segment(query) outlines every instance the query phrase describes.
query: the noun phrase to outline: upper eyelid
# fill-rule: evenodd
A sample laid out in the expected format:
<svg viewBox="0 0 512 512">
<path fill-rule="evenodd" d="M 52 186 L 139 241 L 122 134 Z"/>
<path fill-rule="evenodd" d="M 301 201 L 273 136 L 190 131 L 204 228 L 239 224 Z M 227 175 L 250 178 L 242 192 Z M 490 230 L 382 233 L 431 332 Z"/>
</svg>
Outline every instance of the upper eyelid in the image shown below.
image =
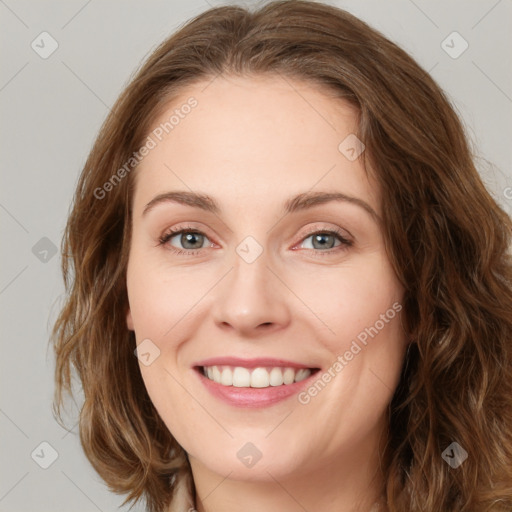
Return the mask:
<svg viewBox="0 0 512 512">
<path fill-rule="evenodd" d="M 182 226 L 183 225 L 178 224 L 178 227 L 165 228 L 162 232 L 162 236 L 172 233 L 177 234 L 184 231 L 198 232 L 206 235 L 209 230 L 204 228 L 200 227 L 191 226 L 186 224 Z M 344 231 L 350 236 L 352 236 L 349 230 L 338 226 L 328 227 L 315 225 L 306 231 L 305 236 L 306 236 L 314 233 L 318 231 L 332 231 L 339 230 Z"/>
</svg>

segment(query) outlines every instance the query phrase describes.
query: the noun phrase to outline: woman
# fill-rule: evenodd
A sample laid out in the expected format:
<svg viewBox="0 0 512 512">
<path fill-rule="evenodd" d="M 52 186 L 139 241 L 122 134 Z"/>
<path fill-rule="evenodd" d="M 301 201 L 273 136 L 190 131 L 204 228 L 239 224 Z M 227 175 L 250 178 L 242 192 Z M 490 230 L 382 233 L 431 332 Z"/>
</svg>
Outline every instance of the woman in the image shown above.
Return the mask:
<svg viewBox="0 0 512 512">
<path fill-rule="evenodd" d="M 83 170 L 63 241 L 63 271 L 69 297 L 55 326 L 57 415 L 75 367 L 84 391 L 79 434 L 88 459 L 113 491 L 128 494 L 126 501 L 146 500 L 148 511 L 314 510 L 335 511 L 509 511 L 512 506 L 512 267 L 509 253 L 511 222 L 484 187 L 475 168 L 461 124 L 439 87 L 404 51 L 352 15 L 331 6 L 305 1 L 278 1 L 251 13 L 239 7 L 220 7 L 201 14 L 160 45 L 125 90 L 105 122 Z"/>
</svg>

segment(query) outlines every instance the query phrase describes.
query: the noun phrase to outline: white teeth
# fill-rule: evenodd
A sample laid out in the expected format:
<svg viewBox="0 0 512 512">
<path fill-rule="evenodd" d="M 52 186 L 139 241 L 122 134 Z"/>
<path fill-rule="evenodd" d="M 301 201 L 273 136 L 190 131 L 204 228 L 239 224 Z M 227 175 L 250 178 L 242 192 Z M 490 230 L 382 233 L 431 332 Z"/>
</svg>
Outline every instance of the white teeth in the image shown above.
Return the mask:
<svg viewBox="0 0 512 512">
<path fill-rule="evenodd" d="M 225 386 L 231 386 L 233 383 L 233 374 L 232 370 L 228 367 L 225 367 L 222 372 L 221 376 L 221 380 L 220 383 Z"/>
<path fill-rule="evenodd" d="M 294 381 L 295 376 L 295 372 L 293 368 L 286 368 L 283 374 L 283 378 L 284 384 L 292 384 Z"/>
<path fill-rule="evenodd" d="M 251 387 L 256 388 L 263 388 L 269 386 L 269 372 L 264 368 L 256 368 L 252 371 L 251 378 Z"/>
<path fill-rule="evenodd" d="M 299 369 L 295 376 L 295 382 L 299 382 L 307 378 L 311 374 L 310 370 L 306 369 Z"/>
<path fill-rule="evenodd" d="M 233 372 L 233 376 L 232 385 L 236 387 L 250 387 L 251 383 L 251 375 L 248 369 L 241 367 L 235 367 Z"/>
<path fill-rule="evenodd" d="M 311 370 L 303 368 L 300 369 L 276 367 L 268 368 L 260 367 L 252 369 L 241 367 L 219 366 L 203 367 L 203 374 L 209 379 L 219 384 L 226 386 L 231 386 L 243 388 L 265 388 L 271 386 L 276 386 L 287 385 L 302 381 L 311 375 Z"/>
<path fill-rule="evenodd" d="M 284 383 L 283 378 L 283 374 L 280 368 L 276 367 L 272 369 L 270 373 L 269 382 L 271 386 L 279 386 L 283 384 Z"/>
</svg>

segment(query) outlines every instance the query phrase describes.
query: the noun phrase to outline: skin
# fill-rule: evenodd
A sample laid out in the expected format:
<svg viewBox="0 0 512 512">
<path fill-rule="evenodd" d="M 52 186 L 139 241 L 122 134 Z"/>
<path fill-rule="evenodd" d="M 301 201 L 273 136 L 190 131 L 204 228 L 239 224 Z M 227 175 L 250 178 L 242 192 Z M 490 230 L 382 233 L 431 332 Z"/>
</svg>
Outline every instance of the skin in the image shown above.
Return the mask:
<svg viewBox="0 0 512 512">
<path fill-rule="evenodd" d="M 135 173 L 132 237 L 127 274 L 129 305 L 127 327 L 135 331 L 137 343 L 149 338 L 161 352 L 151 365 L 139 364 L 149 396 L 169 429 L 188 454 L 197 491 L 198 511 L 238 511 L 242 503 L 245 512 L 322 510 L 326 512 L 370 511 L 384 477 L 379 470 L 379 447 L 386 439 L 387 409 L 398 382 L 407 342 L 398 314 L 387 323 L 308 404 L 300 404 L 296 395 L 264 409 L 241 409 L 222 402 L 207 391 L 191 366 L 201 359 L 220 356 L 285 358 L 327 371 L 350 347 L 353 340 L 403 298 L 403 291 L 387 257 L 380 222 L 361 207 L 348 201 L 324 203 L 300 212 L 283 215 L 283 203 L 292 196 L 309 191 L 335 191 L 364 200 L 380 217 L 381 207 L 378 187 L 365 172 L 360 158 L 350 162 L 337 148 L 346 136 L 356 131 L 356 113 L 352 107 L 315 85 L 273 76 L 244 78 L 225 76 L 191 86 L 154 121 L 155 128 L 193 95 L 199 103 L 142 161 Z M 201 192 L 215 199 L 222 210 L 217 214 L 174 202 L 160 203 L 143 216 L 144 207 L 158 194 L 178 190 Z M 249 264 L 235 250 L 247 236 L 253 236 L 264 252 Z M 179 234 L 161 246 L 159 237 L 172 228 L 192 227 L 204 234 L 190 244 Z M 248 441 L 255 445 L 263 456 L 251 469 L 242 464 L 236 454 Z M 311 231 L 322 232 L 337 229 L 354 244 L 344 247 L 335 236 L 327 238 L 325 247 L 315 243 Z M 175 254 L 171 248 L 187 251 L 197 249 L 197 255 Z"/>
</svg>

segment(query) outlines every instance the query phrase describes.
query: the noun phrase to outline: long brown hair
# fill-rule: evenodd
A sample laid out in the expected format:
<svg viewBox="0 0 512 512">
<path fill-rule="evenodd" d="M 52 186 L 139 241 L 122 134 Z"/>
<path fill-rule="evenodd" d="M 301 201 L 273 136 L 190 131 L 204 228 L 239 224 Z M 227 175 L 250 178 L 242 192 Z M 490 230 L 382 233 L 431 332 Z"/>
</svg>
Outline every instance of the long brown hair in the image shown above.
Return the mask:
<svg viewBox="0 0 512 512">
<path fill-rule="evenodd" d="M 126 269 L 131 229 L 131 203 L 134 173 L 125 167 L 122 179 L 111 179 L 143 144 L 157 113 L 190 84 L 211 79 L 221 73 L 248 76 L 265 73 L 307 81 L 357 107 L 359 114 L 358 137 L 365 143 L 364 161 L 381 188 L 385 243 L 392 264 L 404 288 L 404 325 L 412 341 L 390 408 L 389 437 L 384 456 L 387 506 L 391 512 L 460 512 L 508 511 L 512 509 L 512 306 L 511 220 L 487 192 L 476 170 L 463 127 L 445 95 L 428 74 L 400 48 L 360 20 L 338 8 L 315 2 L 286 0 L 267 3 L 254 12 L 233 5 L 211 9 L 193 19 L 156 49 L 121 95 L 103 125 L 80 177 L 62 244 L 62 267 L 68 298 L 55 325 L 52 337 L 56 354 L 55 411 L 60 420 L 65 391 L 70 393 L 73 367 L 81 382 L 84 398 L 79 421 L 81 442 L 88 459 L 113 491 L 128 495 L 125 503 L 145 498 L 149 512 L 162 512 L 173 495 L 172 477 L 190 471 L 185 453 L 171 435 L 148 397 L 134 352 L 135 338 L 124 323 L 127 309 Z M 453 469 L 441 455 L 455 441 L 469 454 L 466 460 Z"/>
</svg>

